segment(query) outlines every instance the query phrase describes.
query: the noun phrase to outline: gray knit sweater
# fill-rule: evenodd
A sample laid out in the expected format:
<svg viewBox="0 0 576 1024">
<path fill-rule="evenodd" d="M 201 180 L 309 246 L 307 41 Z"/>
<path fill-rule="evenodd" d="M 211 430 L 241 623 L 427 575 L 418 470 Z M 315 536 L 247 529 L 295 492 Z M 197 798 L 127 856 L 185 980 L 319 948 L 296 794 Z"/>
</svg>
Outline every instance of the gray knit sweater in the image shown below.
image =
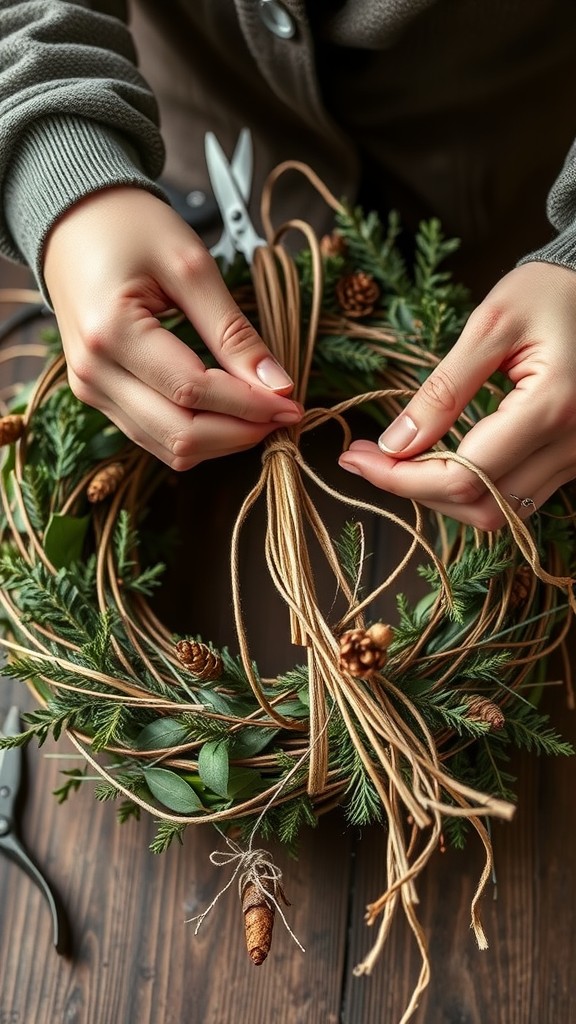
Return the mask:
<svg viewBox="0 0 576 1024">
<path fill-rule="evenodd" d="M 569 125 L 576 95 L 572 73 L 576 20 L 574 0 L 319 0 L 284 0 L 282 7 L 294 30 L 289 38 L 279 36 L 262 17 L 264 5 L 256 0 L 179 0 L 167 5 L 145 0 L 136 3 L 134 31 L 147 78 L 139 71 L 124 0 L 0 0 L 0 250 L 7 258 L 28 262 L 40 280 L 44 239 L 57 218 L 80 198 L 109 185 L 127 184 L 163 194 L 157 182 L 165 161 L 156 97 L 160 101 L 164 131 L 169 136 L 167 172 L 180 186 L 204 184 L 200 142 L 204 129 L 212 126 L 230 148 L 243 123 L 254 129 L 262 178 L 281 157 L 306 159 L 338 193 L 354 198 L 365 161 L 386 190 L 385 201 L 452 218 L 449 228 L 490 245 L 490 222 L 496 220 L 512 234 L 534 197 L 532 164 L 540 186 L 549 177 L 548 217 L 557 231 L 548 238 L 525 231 L 517 258 L 544 260 L 576 269 L 576 145 L 569 150 Z M 463 209 L 452 217 L 457 198 Z M 301 205 L 316 201 L 302 195 Z"/>
</svg>

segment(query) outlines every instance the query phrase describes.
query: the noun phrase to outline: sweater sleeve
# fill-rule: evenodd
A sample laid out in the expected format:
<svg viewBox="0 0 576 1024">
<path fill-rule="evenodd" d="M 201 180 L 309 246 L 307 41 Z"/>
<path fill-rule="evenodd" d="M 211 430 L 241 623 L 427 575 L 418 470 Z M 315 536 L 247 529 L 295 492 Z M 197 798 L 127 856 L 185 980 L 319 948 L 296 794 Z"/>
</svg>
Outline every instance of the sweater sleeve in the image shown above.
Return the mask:
<svg viewBox="0 0 576 1024">
<path fill-rule="evenodd" d="M 539 249 L 522 258 L 520 264 L 532 261 L 548 262 L 576 270 L 576 143 L 575 141 L 567 157 L 563 168 L 553 185 L 548 197 L 547 210 L 549 220 L 558 232 L 557 236 Z"/>
<path fill-rule="evenodd" d="M 165 198 L 161 189 L 153 182 L 161 171 L 164 157 L 155 98 L 136 68 L 136 56 L 126 21 L 125 0 L 7 0 L 0 1 L 0 252 L 11 260 L 28 262 L 41 282 L 42 249 L 51 226 L 76 201 L 101 188 L 122 184 L 146 188 Z"/>
</svg>

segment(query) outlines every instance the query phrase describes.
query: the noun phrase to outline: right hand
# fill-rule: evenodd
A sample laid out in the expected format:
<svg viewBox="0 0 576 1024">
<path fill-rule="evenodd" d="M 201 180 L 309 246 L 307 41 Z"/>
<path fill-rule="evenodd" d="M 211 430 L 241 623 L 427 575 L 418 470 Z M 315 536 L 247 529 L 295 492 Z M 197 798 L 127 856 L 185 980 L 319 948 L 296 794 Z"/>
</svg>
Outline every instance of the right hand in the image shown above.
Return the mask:
<svg viewBox="0 0 576 1024">
<path fill-rule="evenodd" d="M 62 337 L 71 390 L 82 401 L 103 411 L 127 436 L 175 470 L 186 470 L 202 461 L 250 448 L 279 426 L 297 423 L 303 408 L 288 397 L 294 385 L 227 291 L 217 265 L 198 236 L 167 204 L 143 189 L 122 186 L 102 190 L 78 202 L 58 220 L 49 233 L 44 259 L 45 280 Z M 184 311 L 221 367 L 207 370 L 198 356 L 159 323 L 159 315 L 174 306 Z"/>
</svg>

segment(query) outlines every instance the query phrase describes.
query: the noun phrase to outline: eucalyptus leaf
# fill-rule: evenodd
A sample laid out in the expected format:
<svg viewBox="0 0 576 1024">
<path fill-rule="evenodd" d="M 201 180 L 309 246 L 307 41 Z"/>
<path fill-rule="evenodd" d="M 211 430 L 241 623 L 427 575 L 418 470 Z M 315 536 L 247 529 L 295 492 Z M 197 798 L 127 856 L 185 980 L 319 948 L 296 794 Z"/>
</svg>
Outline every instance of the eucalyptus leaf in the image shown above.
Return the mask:
<svg viewBox="0 0 576 1024">
<path fill-rule="evenodd" d="M 227 797 L 231 800 L 242 794 L 242 798 L 245 799 L 259 790 L 261 781 L 261 774 L 253 769 L 248 768 L 231 766 L 229 775 Z"/>
<path fill-rule="evenodd" d="M 207 788 L 224 797 L 228 797 L 229 767 L 229 745 L 227 739 L 210 741 L 204 744 L 200 750 L 198 760 L 198 771 Z"/>
<path fill-rule="evenodd" d="M 234 759 L 248 758 L 256 755 L 266 748 L 273 738 L 281 730 L 255 727 L 249 727 L 239 731 L 234 737 L 233 742 L 230 748 L 230 756 Z"/>
<path fill-rule="evenodd" d="M 135 742 L 137 749 L 145 751 L 154 750 L 159 750 L 176 747 L 185 742 L 188 735 L 188 728 L 180 722 L 171 718 L 165 717 L 156 720 L 145 726 L 139 734 Z"/>
<path fill-rule="evenodd" d="M 149 767 L 144 769 L 144 777 L 150 791 L 157 800 L 169 809 L 182 814 L 190 814 L 197 810 L 203 809 L 202 803 L 193 789 L 183 778 L 173 771 L 158 767 Z"/>
<path fill-rule="evenodd" d="M 84 543 L 90 520 L 89 516 L 78 517 L 60 513 L 53 513 L 50 518 L 43 539 L 44 550 L 51 563 L 58 569 L 70 567 L 74 562 L 80 561 L 82 556 Z"/>
</svg>

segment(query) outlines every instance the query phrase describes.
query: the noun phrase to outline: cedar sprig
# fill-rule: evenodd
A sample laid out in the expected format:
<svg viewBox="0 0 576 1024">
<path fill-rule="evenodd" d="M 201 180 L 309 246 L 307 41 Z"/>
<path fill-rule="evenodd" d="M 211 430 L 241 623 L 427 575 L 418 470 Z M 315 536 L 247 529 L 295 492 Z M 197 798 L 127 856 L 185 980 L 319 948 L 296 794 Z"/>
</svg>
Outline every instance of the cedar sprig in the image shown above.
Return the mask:
<svg viewBox="0 0 576 1024">
<path fill-rule="evenodd" d="M 67 777 L 67 781 L 58 788 L 52 791 L 59 804 L 66 802 L 70 795 L 81 787 L 82 783 L 86 781 L 87 773 L 87 765 L 82 769 L 76 768 L 69 770 L 60 771 L 63 776 Z"/>
<path fill-rule="evenodd" d="M 347 251 L 347 263 L 350 269 L 364 271 L 376 278 L 386 292 L 400 294 L 410 290 L 410 282 L 405 263 L 397 244 L 401 231 L 400 217 L 395 210 L 389 214 L 387 225 L 383 225 L 377 213 L 373 211 L 366 214 L 360 206 L 352 207 L 344 202 L 335 217 L 336 226 L 346 243 Z"/>
<path fill-rule="evenodd" d="M 368 557 L 365 552 L 365 542 L 364 529 L 362 523 L 358 521 L 347 521 L 342 529 L 340 536 L 334 543 L 342 570 L 353 591 L 356 587 L 356 596 L 359 596 L 360 590 L 358 582 Z"/>
<path fill-rule="evenodd" d="M 98 612 L 81 595 L 66 567 L 53 574 L 40 561 L 31 567 L 18 555 L 0 558 L 0 585 L 9 591 L 18 591 L 18 603 L 21 610 L 32 616 L 45 627 L 52 628 L 55 634 L 76 642 L 83 642 L 92 635 L 98 624 Z"/>
<path fill-rule="evenodd" d="M 163 821 L 156 821 L 156 834 L 149 846 L 150 851 L 155 854 L 160 854 L 166 851 L 175 840 L 183 846 L 183 835 L 187 825 L 175 822 Z"/>
<path fill-rule="evenodd" d="M 365 341 L 340 335 L 328 334 L 319 336 L 316 349 L 316 357 L 319 365 L 322 369 L 323 389 L 326 390 L 325 381 L 330 381 L 331 367 L 334 366 L 346 374 L 351 374 L 363 381 L 363 391 L 371 390 L 377 387 L 379 377 L 385 370 L 387 363 L 387 358 L 376 347 L 368 345 Z"/>
<path fill-rule="evenodd" d="M 92 733 L 91 743 L 92 749 L 96 752 L 103 751 L 109 744 L 120 745 L 126 742 L 126 730 L 127 720 L 129 716 L 122 702 L 100 702 L 95 706 L 91 704 L 89 725 Z"/>
<path fill-rule="evenodd" d="M 550 720 L 549 715 L 541 712 L 529 702 L 521 699 L 516 695 L 517 699 L 510 702 L 506 709 L 506 721 L 503 731 L 508 739 L 513 742 L 516 747 L 532 752 L 554 756 L 573 756 L 575 752 L 573 745 L 562 738 L 558 731 L 548 724 Z"/>
<path fill-rule="evenodd" d="M 349 823 L 359 827 L 383 821 L 382 806 L 373 782 L 354 744 L 344 721 L 339 713 L 334 712 L 329 728 L 330 752 L 330 767 L 336 769 L 341 778 L 349 780 L 344 792 L 344 801 L 346 817 Z M 358 732 L 365 750 L 371 755 L 373 750 L 358 726 Z"/>
<path fill-rule="evenodd" d="M 160 562 L 141 568 L 138 556 L 141 542 L 139 531 L 133 526 L 128 510 L 121 508 L 116 522 L 113 537 L 117 576 L 121 583 L 123 590 L 139 593 L 145 596 L 150 596 L 155 588 L 160 585 L 162 575 L 165 571 L 165 564 Z"/>
<path fill-rule="evenodd" d="M 32 527 L 40 533 L 44 530 L 50 515 L 50 503 L 52 488 L 51 472 L 45 462 L 37 465 L 26 463 L 23 468 L 21 483 L 21 487 L 23 502 Z"/>
</svg>

